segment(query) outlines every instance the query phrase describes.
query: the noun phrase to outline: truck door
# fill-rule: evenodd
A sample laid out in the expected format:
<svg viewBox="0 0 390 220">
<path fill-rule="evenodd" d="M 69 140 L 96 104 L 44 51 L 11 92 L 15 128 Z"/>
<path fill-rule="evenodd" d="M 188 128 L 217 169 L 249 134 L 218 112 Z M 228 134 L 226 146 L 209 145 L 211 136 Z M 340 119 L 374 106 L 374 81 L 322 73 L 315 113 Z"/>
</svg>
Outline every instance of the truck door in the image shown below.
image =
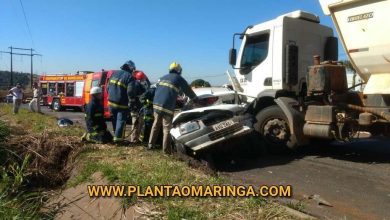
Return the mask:
<svg viewBox="0 0 390 220">
<path fill-rule="evenodd" d="M 68 106 L 69 105 L 73 105 L 71 106 L 75 105 L 75 99 L 74 95 L 75 89 L 75 83 L 73 82 L 69 83 L 66 83 L 66 92 L 65 94 Z"/>
<path fill-rule="evenodd" d="M 240 67 L 238 79 L 244 90 L 244 92 L 252 96 L 256 97 L 258 93 L 266 89 L 272 89 L 272 57 L 269 50 L 270 38 L 270 31 L 264 32 L 265 31 L 251 35 L 246 35 L 244 45 L 241 51 L 242 51 L 241 58 L 239 62 Z"/>
<path fill-rule="evenodd" d="M 61 105 L 63 105 L 63 106 L 68 104 L 65 96 L 65 84 L 64 82 L 60 82 L 58 83 L 57 84 L 57 95 L 60 97 Z"/>
</svg>

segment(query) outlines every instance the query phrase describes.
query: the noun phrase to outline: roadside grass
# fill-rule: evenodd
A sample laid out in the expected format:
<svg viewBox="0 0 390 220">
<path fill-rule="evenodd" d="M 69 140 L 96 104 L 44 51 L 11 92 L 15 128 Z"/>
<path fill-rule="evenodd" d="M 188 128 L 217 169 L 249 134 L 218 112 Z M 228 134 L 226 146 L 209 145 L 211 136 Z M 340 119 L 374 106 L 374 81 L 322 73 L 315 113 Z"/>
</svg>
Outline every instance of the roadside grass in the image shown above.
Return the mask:
<svg viewBox="0 0 390 220">
<path fill-rule="evenodd" d="M 90 145 L 76 158 L 80 168 L 77 174 L 67 181 L 66 186 L 72 187 L 85 182 L 91 181 L 91 175 L 100 171 L 110 184 L 127 185 L 137 185 L 143 188 L 150 185 L 204 185 L 215 185 L 230 184 L 229 180 L 219 176 L 211 176 L 206 174 L 201 170 L 189 167 L 186 162 L 180 161 L 170 156 L 163 155 L 161 151 L 147 151 L 141 146 L 125 148 L 109 146 L 105 147 Z M 124 208 L 140 203 L 145 202 L 153 204 L 160 214 L 151 218 L 176 219 L 294 219 L 294 217 L 287 214 L 283 207 L 265 199 L 256 197 L 242 198 L 237 197 L 217 198 L 206 197 L 202 198 L 190 197 L 151 198 L 145 197 L 140 199 L 134 196 L 120 199 Z M 32 191 L 26 187 L 28 185 L 25 179 L 26 171 L 23 163 L 29 163 L 29 158 L 25 157 L 22 163 L 15 161 L 12 166 L 4 167 L 1 159 L 0 196 L 0 216 L 5 216 L 6 219 L 32 219 L 43 218 L 50 219 L 55 217 L 54 213 L 41 211 L 46 199 L 45 193 Z M 77 126 L 72 126 L 68 128 L 59 128 L 54 117 L 46 115 L 31 113 L 24 109 L 20 110 L 19 114 L 12 115 L 12 105 L 0 105 L 0 132 L 0 138 L 29 133 L 41 133 L 48 130 L 50 136 L 60 135 L 65 136 L 79 136 L 84 132 L 84 128 Z M 12 155 L 11 151 L 6 155 Z"/>
<path fill-rule="evenodd" d="M 292 201 L 288 203 L 287 202 L 286 206 L 295 210 L 296 210 L 300 212 L 305 212 L 306 207 L 304 202 L 302 201 Z"/>
<path fill-rule="evenodd" d="M 12 104 L 6 104 L 2 103 L 4 104 L 0 104 L 0 114 L 2 121 L 9 122 L 8 125 L 12 128 L 12 133 L 18 134 L 22 134 L 27 131 L 33 133 L 41 133 L 45 130 L 50 131 L 51 135 L 74 136 L 80 136 L 84 130 L 81 125 L 75 125 L 70 127 L 66 127 L 62 128 L 58 127 L 56 118 L 54 116 L 35 113 L 31 113 L 26 109 L 21 108 L 17 114 L 12 114 Z"/>
<path fill-rule="evenodd" d="M 142 146 L 124 148 L 122 147 L 115 147 L 85 151 L 79 158 L 80 161 L 85 161 L 81 170 L 78 174 L 68 181 L 67 187 L 73 187 L 85 182 L 91 181 L 91 176 L 96 172 L 101 172 L 110 184 L 125 185 L 135 185 L 140 186 L 144 190 L 146 186 L 163 185 L 177 185 L 181 186 L 198 185 L 218 185 L 229 184 L 229 180 L 223 177 L 206 175 L 200 170 L 189 167 L 185 162 L 177 160 L 172 157 L 163 155 L 161 151 L 147 151 Z M 122 203 L 125 208 L 140 202 L 147 202 L 156 205 L 163 216 L 169 219 L 220 219 L 225 218 L 232 219 L 236 218 L 241 219 L 294 219 L 294 217 L 288 215 L 282 207 L 261 197 L 250 197 L 246 198 L 234 197 L 217 198 L 207 197 L 198 198 L 190 197 L 151 198 L 147 197 L 138 198 L 134 196 L 122 198 Z"/>
<path fill-rule="evenodd" d="M 34 113 L 29 113 L 24 109 L 20 109 L 19 114 L 12 115 L 12 105 L 8 104 L 0 104 L 0 213 L 1 219 L 54 219 L 55 213 L 50 210 L 42 211 L 49 194 L 42 189 L 37 189 L 31 188 L 27 177 L 29 173 L 27 169 L 31 162 L 31 154 L 27 154 L 23 156 L 17 154 L 8 148 L 8 144 L 11 139 L 19 138 L 20 135 L 33 134 L 39 134 L 47 130 L 51 136 L 62 135 L 74 135 L 81 129 L 76 127 L 67 129 L 60 129 L 56 124 L 55 118 L 45 115 Z"/>
<path fill-rule="evenodd" d="M 6 123 L 2 121 L 0 121 L 0 142 L 3 142 L 5 139 L 10 133 L 10 131 Z"/>
</svg>

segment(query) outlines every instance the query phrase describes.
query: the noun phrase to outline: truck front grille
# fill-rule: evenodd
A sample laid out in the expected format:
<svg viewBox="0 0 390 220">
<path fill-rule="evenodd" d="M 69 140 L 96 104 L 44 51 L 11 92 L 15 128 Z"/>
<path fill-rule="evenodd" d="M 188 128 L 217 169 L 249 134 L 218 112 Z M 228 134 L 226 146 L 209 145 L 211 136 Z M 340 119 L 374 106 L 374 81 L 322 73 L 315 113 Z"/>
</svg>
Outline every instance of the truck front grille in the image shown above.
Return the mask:
<svg viewBox="0 0 390 220">
<path fill-rule="evenodd" d="M 240 130 L 243 126 L 241 123 L 236 123 L 232 125 L 232 126 L 221 129 L 222 130 L 215 131 L 209 134 L 209 137 L 212 141 L 223 137 L 234 133 Z"/>
</svg>

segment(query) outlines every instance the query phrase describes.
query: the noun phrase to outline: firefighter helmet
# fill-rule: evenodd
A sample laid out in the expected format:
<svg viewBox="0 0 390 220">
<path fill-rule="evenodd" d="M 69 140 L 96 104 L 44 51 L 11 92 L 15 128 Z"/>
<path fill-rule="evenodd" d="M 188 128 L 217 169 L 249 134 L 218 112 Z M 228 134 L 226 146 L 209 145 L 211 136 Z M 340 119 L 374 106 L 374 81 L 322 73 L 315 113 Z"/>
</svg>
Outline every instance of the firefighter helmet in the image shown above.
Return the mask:
<svg viewBox="0 0 390 220">
<path fill-rule="evenodd" d="M 136 69 L 135 63 L 133 61 L 129 60 L 125 62 L 121 67 L 122 70 L 124 70 L 132 72 Z"/>
<path fill-rule="evenodd" d="M 142 71 L 136 71 L 134 75 L 134 78 L 137 80 L 141 80 L 139 81 L 145 80 L 147 79 L 146 74 Z"/>
<path fill-rule="evenodd" d="M 92 87 L 90 91 L 90 93 L 91 95 L 96 94 L 102 93 L 102 91 L 101 87 Z"/>
<path fill-rule="evenodd" d="M 176 73 L 181 74 L 182 70 L 182 68 L 180 64 L 176 62 L 174 62 L 170 64 L 169 71 L 171 73 Z"/>
</svg>

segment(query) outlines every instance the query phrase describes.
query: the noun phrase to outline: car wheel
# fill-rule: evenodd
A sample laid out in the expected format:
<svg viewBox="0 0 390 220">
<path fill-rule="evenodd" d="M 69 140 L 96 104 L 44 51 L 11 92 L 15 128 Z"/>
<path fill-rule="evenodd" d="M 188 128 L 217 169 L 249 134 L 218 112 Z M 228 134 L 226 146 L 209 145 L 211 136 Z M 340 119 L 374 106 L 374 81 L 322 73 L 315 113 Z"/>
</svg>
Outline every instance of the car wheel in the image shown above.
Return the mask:
<svg viewBox="0 0 390 220">
<path fill-rule="evenodd" d="M 187 155 L 187 151 L 185 146 L 181 143 L 175 143 L 175 152 L 179 154 L 186 155 Z"/>
<path fill-rule="evenodd" d="M 255 130 L 258 132 L 265 143 L 268 150 L 272 152 L 282 152 L 296 145 L 295 141 L 292 140 L 288 122 L 288 120 L 281 108 L 275 105 L 266 108 L 257 113 L 256 118 L 257 122 L 254 125 Z"/>
<path fill-rule="evenodd" d="M 212 171 L 217 169 L 216 162 L 214 154 L 210 152 L 211 153 L 208 153 L 204 155 L 203 156 L 201 160 L 202 162 L 205 166 L 206 167 Z"/>
<path fill-rule="evenodd" d="M 53 110 L 56 111 L 60 111 L 61 109 L 61 104 L 59 99 L 55 99 L 54 101 L 53 99 L 52 107 L 53 105 Z"/>
</svg>

